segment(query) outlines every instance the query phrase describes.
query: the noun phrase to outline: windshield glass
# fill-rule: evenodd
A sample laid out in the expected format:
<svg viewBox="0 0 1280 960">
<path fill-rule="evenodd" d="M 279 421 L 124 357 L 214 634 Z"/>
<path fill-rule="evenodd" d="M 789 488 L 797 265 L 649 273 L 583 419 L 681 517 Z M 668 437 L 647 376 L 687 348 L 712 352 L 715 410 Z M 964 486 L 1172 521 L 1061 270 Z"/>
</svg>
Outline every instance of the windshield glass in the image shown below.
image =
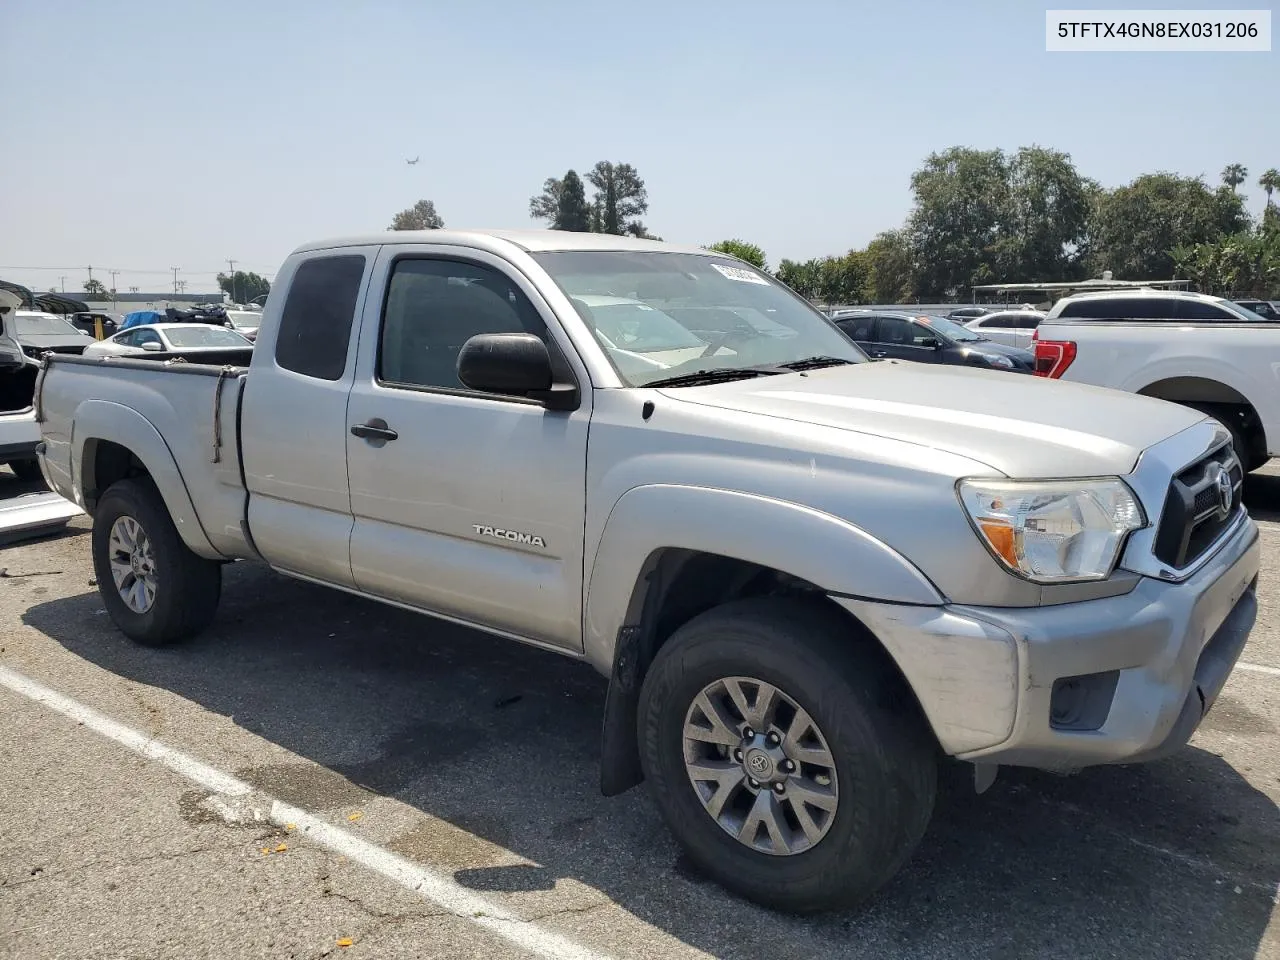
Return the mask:
<svg viewBox="0 0 1280 960">
<path fill-rule="evenodd" d="M 51 335 L 80 335 L 80 331 L 62 318 L 50 315 L 27 315 L 19 314 L 15 317 L 18 336 Z"/>
<path fill-rule="evenodd" d="M 532 253 L 573 303 L 625 382 L 635 387 L 685 373 L 776 365 L 822 355 L 859 363 L 867 357 L 822 314 L 765 274 L 732 260 L 695 254 L 628 251 L 568 251 Z"/>
<path fill-rule="evenodd" d="M 251 342 L 243 336 L 225 328 L 209 326 L 205 327 L 189 327 L 164 330 L 164 335 L 173 347 L 180 348 L 199 348 L 203 347 L 216 348 L 239 347 L 251 346 Z"/>
<path fill-rule="evenodd" d="M 976 332 L 957 322 L 944 317 L 934 316 L 921 317 L 922 321 L 949 339 L 959 342 L 971 342 L 985 339 Z"/>
</svg>

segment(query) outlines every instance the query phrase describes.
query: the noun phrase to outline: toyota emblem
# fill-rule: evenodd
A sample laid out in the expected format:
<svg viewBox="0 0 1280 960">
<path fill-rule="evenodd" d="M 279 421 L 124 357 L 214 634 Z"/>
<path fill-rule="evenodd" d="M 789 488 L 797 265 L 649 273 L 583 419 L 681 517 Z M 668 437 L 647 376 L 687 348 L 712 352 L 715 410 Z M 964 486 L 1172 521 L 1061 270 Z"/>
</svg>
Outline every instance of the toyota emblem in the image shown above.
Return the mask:
<svg viewBox="0 0 1280 960">
<path fill-rule="evenodd" d="M 1233 487 L 1229 472 L 1217 464 L 1217 470 L 1213 478 L 1218 498 L 1220 516 L 1224 518 L 1230 514 L 1233 497 Z"/>
</svg>

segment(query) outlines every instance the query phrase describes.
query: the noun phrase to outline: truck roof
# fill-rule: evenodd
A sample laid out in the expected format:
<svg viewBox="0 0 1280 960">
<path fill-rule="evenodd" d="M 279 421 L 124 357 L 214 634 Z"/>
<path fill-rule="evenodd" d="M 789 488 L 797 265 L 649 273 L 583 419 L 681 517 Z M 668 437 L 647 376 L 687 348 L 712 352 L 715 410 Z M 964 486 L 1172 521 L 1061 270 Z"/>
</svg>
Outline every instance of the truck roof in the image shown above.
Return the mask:
<svg viewBox="0 0 1280 960">
<path fill-rule="evenodd" d="M 1194 300 L 1204 302 L 1219 303 L 1224 302 L 1224 298 L 1192 291 L 1163 289 L 1139 287 L 1098 291 L 1081 292 L 1060 299 L 1064 300 L 1109 299 L 1153 299 Z"/>
<path fill-rule="evenodd" d="M 386 231 L 381 233 L 325 239 L 301 245 L 292 252 L 299 253 L 350 246 L 414 244 L 450 244 L 496 250 L 508 243 L 528 252 L 563 251 L 639 251 L 689 253 L 724 256 L 698 247 L 678 245 L 661 241 L 606 234 L 530 229 L 437 229 L 418 231 Z"/>
</svg>

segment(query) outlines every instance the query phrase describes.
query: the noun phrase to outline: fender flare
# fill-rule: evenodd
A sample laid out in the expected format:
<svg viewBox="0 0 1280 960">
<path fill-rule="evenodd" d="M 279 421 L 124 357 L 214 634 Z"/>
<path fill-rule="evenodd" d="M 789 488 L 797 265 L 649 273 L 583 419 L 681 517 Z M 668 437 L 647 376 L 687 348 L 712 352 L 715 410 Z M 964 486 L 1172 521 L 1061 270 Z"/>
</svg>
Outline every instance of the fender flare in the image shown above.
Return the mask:
<svg viewBox="0 0 1280 960">
<path fill-rule="evenodd" d="M 640 624 L 654 622 L 655 591 L 647 588 L 653 557 L 665 549 L 684 549 L 718 554 L 772 568 L 806 580 L 829 593 L 932 606 L 945 600 L 923 573 L 893 549 L 850 522 L 800 504 L 724 489 L 658 484 L 631 488 L 616 502 L 608 517 L 596 549 L 584 606 L 584 655 L 609 681 L 604 712 L 601 751 L 601 792 L 608 796 L 623 792 L 644 779 L 639 763 L 637 717 L 640 686 L 646 666 L 643 654 L 649 643 Z"/>
<path fill-rule="evenodd" d="M 679 548 L 714 553 L 772 568 L 809 581 L 829 593 L 894 603 L 940 606 L 945 598 L 918 568 L 890 546 L 849 521 L 798 503 L 726 489 L 677 485 L 657 484 L 633 487 L 617 500 L 605 523 L 595 554 L 585 601 L 584 656 L 606 676 L 612 668 L 617 633 L 637 611 L 630 608 L 650 557 L 660 549 Z"/>
<path fill-rule="evenodd" d="M 158 489 L 182 540 L 196 554 L 207 559 L 221 559 L 222 555 L 211 544 L 202 526 L 171 449 L 154 425 L 136 410 L 119 403 L 91 398 L 80 403 L 73 416 L 72 481 L 84 505 L 90 507 L 90 491 L 97 493 L 93 462 L 85 456 L 93 442 L 102 441 L 114 443 L 130 451 L 143 465 Z"/>
</svg>

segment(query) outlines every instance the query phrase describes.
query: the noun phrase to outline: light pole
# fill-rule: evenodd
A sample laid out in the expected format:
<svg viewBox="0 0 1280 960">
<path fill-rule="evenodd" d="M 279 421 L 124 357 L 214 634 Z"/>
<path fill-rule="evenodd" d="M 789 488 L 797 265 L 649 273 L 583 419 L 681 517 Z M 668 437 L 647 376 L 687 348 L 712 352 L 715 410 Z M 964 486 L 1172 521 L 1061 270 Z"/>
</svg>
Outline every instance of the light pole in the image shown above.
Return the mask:
<svg viewBox="0 0 1280 960">
<path fill-rule="evenodd" d="M 239 302 L 236 297 L 235 276 L 235 265 L 236 261 L 229 259 L 226 261 L 229 266 L 229 274 L 231 282 L 231 299 L 234 304 Z"/>
<path fill-rule="evenodd" d="M 113 269 L 108 271 L 112 279 L 111 293 L 112 295 L 113 309 L 118 310 L 117 280 L 116 279 L 120 271 Z"/>
<path fill-rule="evenodd" d="M 178 274 L 181 268 L 179 267 L 171 267 L 171 271 L 173 272 L 173 291 L 175 295 L 178 293 L 179 287 Z"/>
</svg>

